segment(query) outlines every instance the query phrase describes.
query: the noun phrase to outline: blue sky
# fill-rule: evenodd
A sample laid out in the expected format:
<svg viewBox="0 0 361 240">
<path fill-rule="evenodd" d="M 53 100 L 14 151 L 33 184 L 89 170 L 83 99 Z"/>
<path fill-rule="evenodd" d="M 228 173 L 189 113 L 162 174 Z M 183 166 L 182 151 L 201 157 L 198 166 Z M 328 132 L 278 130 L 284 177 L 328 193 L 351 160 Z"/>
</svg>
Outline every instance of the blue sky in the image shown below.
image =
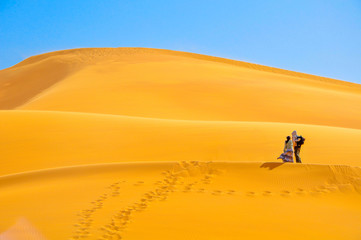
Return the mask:
<svg viewBox="0 0 361 240">
<path fill-rule="evenodd" d="M 145 47 L 169 49 L 192 52 L 234 59 L 354 82 L 361 83 L 361 0 L 262 0 L 180 0 L 60 0 L 0 0 L 0 70 L 9 67 L 30 56 L 56 50 L 87 47 Z"/>
</svg>

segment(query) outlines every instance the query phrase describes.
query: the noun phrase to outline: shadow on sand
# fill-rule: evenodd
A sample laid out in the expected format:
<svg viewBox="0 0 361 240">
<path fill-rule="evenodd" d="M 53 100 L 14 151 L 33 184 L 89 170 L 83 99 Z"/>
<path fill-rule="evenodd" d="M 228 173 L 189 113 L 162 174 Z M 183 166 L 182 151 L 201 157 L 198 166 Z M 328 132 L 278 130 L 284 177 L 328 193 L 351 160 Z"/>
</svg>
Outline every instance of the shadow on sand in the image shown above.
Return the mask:
<svg viewBox="0 0 361 240">
<path fill-rule="evenodd" d="M 279 163 L 281 162 L 266 162 L 268 163 L 264 163 L 259 167 L 262 168 L 269 168 L 269 170 L 273 170 L 275 168 L 280 166 L 284 164 L 283 162 Z"/>
</svg>

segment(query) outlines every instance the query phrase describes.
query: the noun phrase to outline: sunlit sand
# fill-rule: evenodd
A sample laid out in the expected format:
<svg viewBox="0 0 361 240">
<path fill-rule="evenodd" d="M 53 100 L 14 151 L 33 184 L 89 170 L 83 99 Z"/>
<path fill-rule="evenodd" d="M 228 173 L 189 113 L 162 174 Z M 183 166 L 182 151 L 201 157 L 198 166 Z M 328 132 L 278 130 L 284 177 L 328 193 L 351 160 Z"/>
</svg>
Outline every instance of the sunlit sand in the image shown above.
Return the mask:
<svg viewBox="0 0 361 240">
<path fill-rule="evenodd" d="M 41 239 L 205 239 L 344 239 L 360 240 L 361 234 L 361 85 L 258 65 L 197 54 L 156 49 L 130 48 L 78 49 L 53 52 L 32 57 L 10 68 L 0 71 L 0 240 Z M 277 158 L 282 151 L 285 139 L 294 129 L 307 139 L 301 151 L 302 164 L 281 163 Z"/>
</svg>

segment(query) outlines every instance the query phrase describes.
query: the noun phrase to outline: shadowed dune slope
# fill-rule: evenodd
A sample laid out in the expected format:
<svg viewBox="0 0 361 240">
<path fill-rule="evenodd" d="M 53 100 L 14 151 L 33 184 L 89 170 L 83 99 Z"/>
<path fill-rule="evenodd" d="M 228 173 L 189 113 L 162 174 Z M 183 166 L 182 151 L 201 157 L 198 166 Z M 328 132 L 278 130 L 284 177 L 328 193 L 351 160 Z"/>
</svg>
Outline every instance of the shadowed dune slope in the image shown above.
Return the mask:
<svg viewBox="0 0 361 240">
<path fill-rule="evenodd" d="M 234 121 L 281 122 L 322 125 L 355 128 L 361 128 L 361 85 L 252 64 L 202 55 L 165 50 L 134 48 L 105 49 L 78 49 L 55 52 L 32 57 L 11 68 L 0 71 L 0 108 L 5 109 L 46 110 L 101 113 L 168 119 Z"/>
<path fill-rule="evenodd" d="M 41 93 L 58 82 L 66 78 L 79 68 L 79 64 L 77 64 L 71 56 L 58 56 L 56 57 L 50 57 L 37 61 L 32 62 L 26 61 L 28 64 L 19 64 L 19 66 L 0 71 L 0 109 L 13 109 L 24 104 L 35 96 Z"/>
<path fill-rule="evenodd" d="M 25 216 L 47 239 L 203 239 L 327 239 L 342 240 L 347 239 L 358 240 L 361 233 L 361 229 L 357 227 L 361 219 L 361 181 L 361 169 L 355 167 L 326 165 L 265 163 L 214 163 L 193 161 L 195 162 L 129 163 L 106 164 L 52 169 L 0 177 L 0 187 L 2 195 L 0 231 L 8 228 L 17 221 L 19 216 Z M 283 223 L 289 226 L 282 227 Z"/>
<path fill-rule="evenodd" d="M 130 161 L 227 161 L 280 161 L 276 159 L 283 150 L 283 138 L 295 128 L 307 137 L 307 145 L 301 153 L 306 163 L 338 164 L 345 164 L 353 166 L 361 166 L 359 144 L 361 140 L 361 130 L 310 125 L 273 123 L 245 122 L 188 121 L 141 118 L 111 115 L 74 113 L 18 111 L 2 111 L 0 115 L 2 123 L 0 127 L 0 144 L 2 148 L 1 156 L 3 164 L 0 173 L 6 174 L 39 169 L 85 164 Z"/>
</svg>

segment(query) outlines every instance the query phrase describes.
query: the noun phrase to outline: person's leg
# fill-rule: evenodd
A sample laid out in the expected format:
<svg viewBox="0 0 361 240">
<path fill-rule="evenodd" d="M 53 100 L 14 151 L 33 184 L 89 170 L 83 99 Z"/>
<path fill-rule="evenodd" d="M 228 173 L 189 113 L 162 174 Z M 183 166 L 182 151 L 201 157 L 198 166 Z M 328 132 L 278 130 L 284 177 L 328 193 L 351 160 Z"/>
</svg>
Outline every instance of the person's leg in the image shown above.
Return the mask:
<svg viewBox="0 0 361 240">
<path fill-rule="evenodd" d="M 300 153 L 300 147 L 295 147 L 294 151 L 295 149 L 295 151 L 296 162 L 299 163 L 303 163 L 301 162 Z"/>
<path fill-rule="evenodd" d="M 293 163 L 293 151 L 287 151 L 284 156 L 285 156 L 284 160 L 286 161 L 284 162 Z"/>
</svg>

